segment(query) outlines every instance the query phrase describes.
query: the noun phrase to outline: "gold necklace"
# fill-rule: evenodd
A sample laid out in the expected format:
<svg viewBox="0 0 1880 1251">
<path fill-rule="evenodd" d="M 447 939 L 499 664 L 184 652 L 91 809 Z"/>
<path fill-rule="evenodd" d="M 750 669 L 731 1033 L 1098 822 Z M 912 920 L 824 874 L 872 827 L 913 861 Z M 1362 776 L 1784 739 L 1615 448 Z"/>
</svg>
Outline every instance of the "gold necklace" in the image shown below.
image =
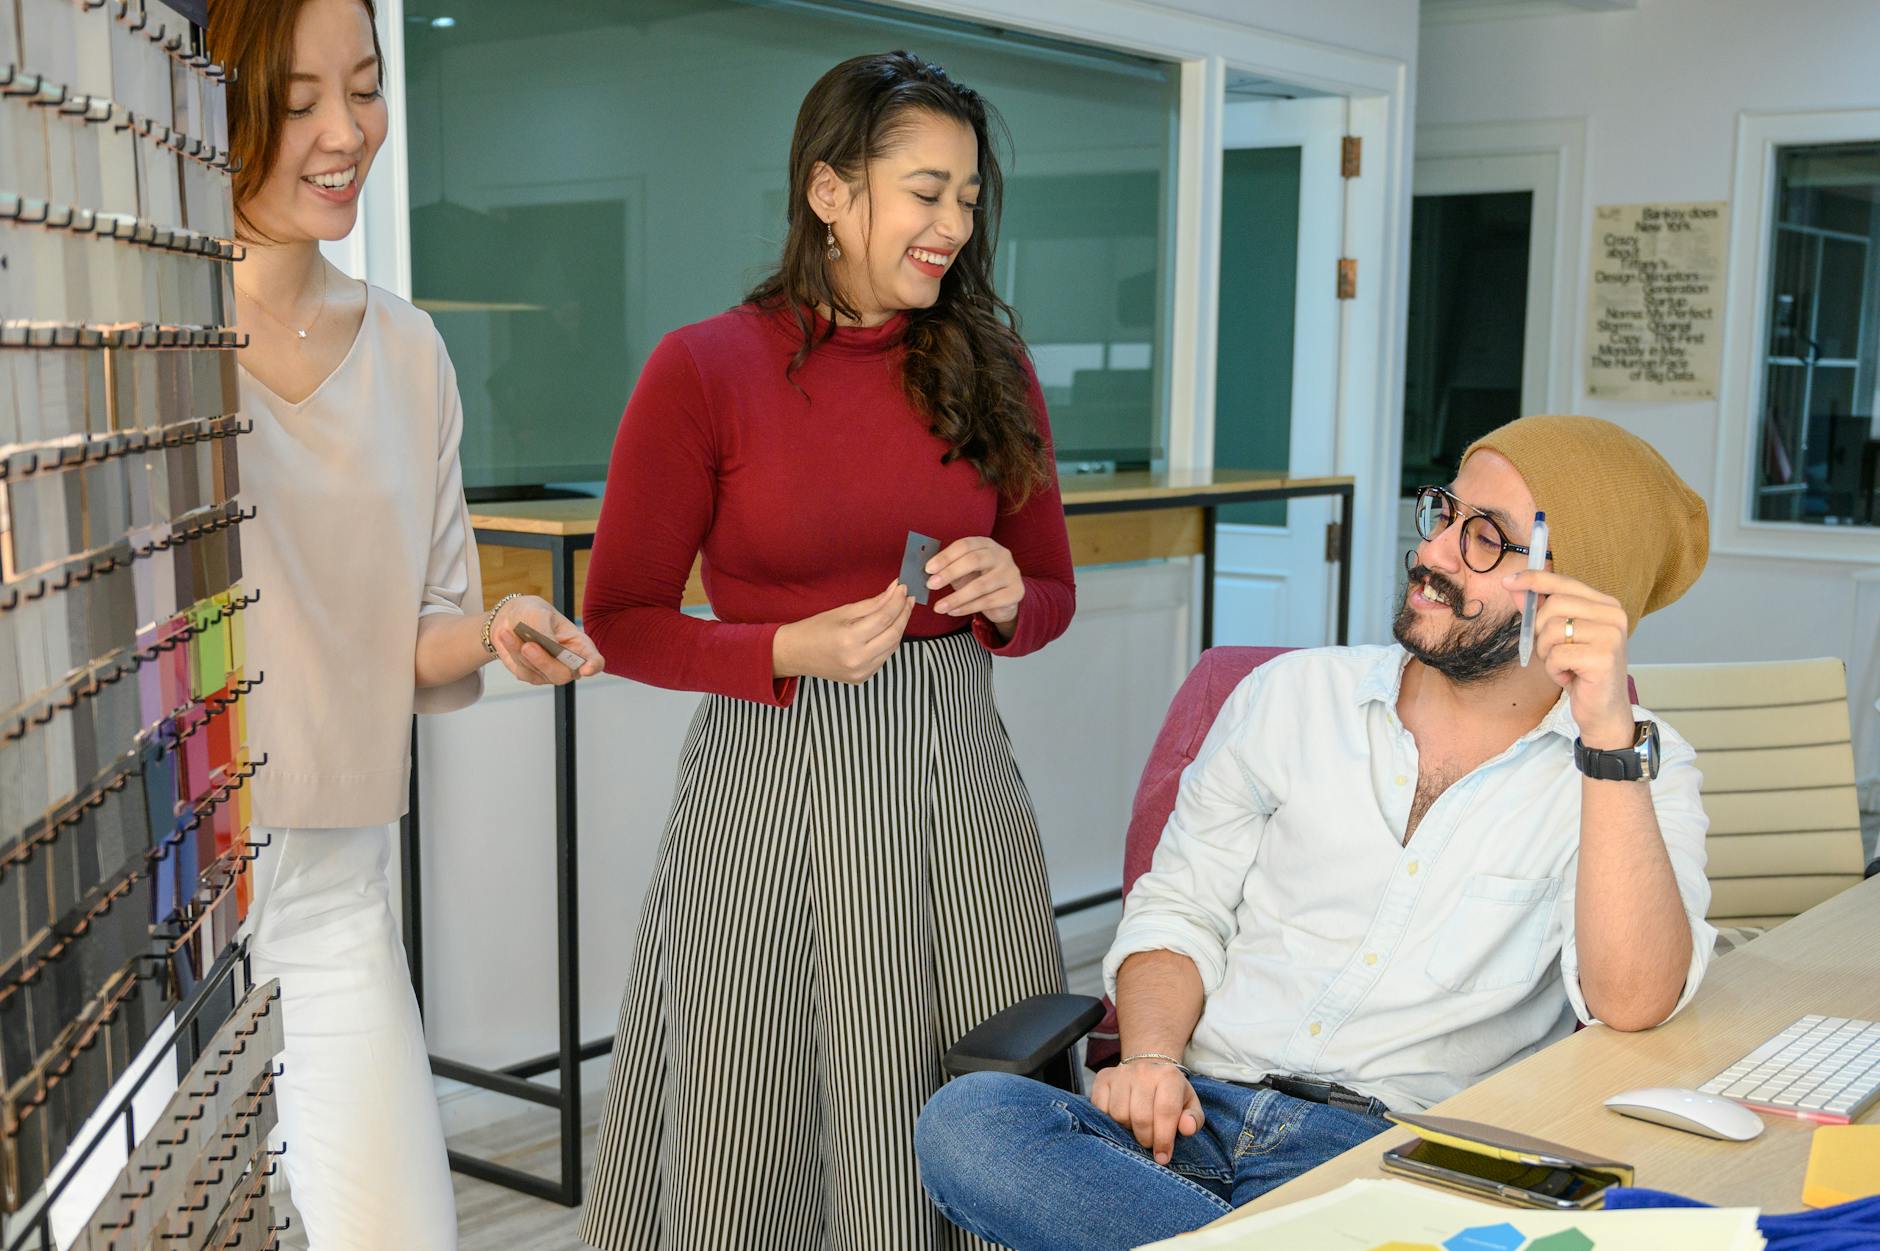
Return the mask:
<svg viewBox="0 0 1880 1251">
<path fill-rule="evenodd" d="M 321 291 L 314 317 L 305 328 L 297 327 L 275 314 L 251 292 L 238 285 L 237 290 L 251 303 L 265 315 L 282 327 L 293 331 L 297 340 L 297 346 L 304 348 L 304 342 L 308 337 L 311 330 L 316 327 L 324 311 L 325 300 L 327 292 L 326 266 L 322 261 L 320 268 L 322 280 Z"/>
</svg>

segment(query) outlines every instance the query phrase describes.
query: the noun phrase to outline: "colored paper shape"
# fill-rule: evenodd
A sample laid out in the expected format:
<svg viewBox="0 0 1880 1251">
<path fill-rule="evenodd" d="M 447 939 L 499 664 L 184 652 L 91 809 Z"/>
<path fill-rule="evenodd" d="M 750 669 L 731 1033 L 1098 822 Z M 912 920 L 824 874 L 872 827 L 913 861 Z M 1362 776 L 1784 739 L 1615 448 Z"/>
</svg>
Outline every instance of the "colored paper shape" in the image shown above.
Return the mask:
<svg viewBox="0 0 1880 1251">
<path fill-rule="evenodd" d="M 236 793 L 238 824 L 245 831 L 253 826 L 252 812 L 253 780 L 251 776 Z M 244 746 L 237 754 L 238 771 L 247 769 L 250 764 L 250 756 Z"/>
<path fill-rule="evenodd" d="M 1446 1251 L 1518 1251 L 1526 1240 L 1525 1236 L 1511 1224 L 1504 1222 L 1494 1225 L 1477 1226 L 1465 1229 L 1445 1241 L 1443 1245 Z"/>
<path fill-rule="evenodd" d="M 192 807 L 199 804 L 209 795 L 213 782 L 213 771 L 210 764 L 208 738 L 205 727 L 201 724 L 201 713 L 198 709 L 192 722 L 194 731 L 184 742 L 185 772 L 188 789 L 187 800 Z"/>
<path fill-rule="evenodd" d="M 168 651 L 162 654 L 166 663 L 162 665 L 165 682 L 164 696 L 168 709 L 174 711 L 190 701 L 190 648 L 186 642 L 178 642 Z M 172 619 L 159 632 L 166 641 L 173 639 L 186 628 L 187 622 L 181 617 Z"/>
<path fill-rule="evenodd" d="M 156 847 L 175 830 L 179 796 L 178 757 L 174 749 L 174 723 L 165 721 L 141 753 L 144 770 L 142 779 L 147 807 L 148 833 L 151 847 Z"/>
<path fill-rule="evenodd" d="M 1400 1241 L 1393 1241 L 1385 1243 L 1378 1244 L 1369 1251 L 1442 1251 L 1432 1244 L 1424 1243 L 1412 1243 Z"/>
<path fill-rule="evenodd" d="M 211 768 L 217 770 L 228 770 L 233 757 L 232 728 L 232 716 L 224 702 L 224 711 L 209 719 L 204 729 L 209 739 L 209 756 Z M 226 701 L 231 693 L 225 688 L 217 693 L 219 700 Z"/>
<path fill-rule="evenodd" d="M 176 889 L 176 878 L 173 857 L 167 853 L 154 863 L 151 870 L 155 888 L 152 897 L 152 913 L 149 923 L 160 928 L 166 926 L 177 910 Z"/>
<path fill-rule="evenodd" d="M 172 710 L 163 700 L 159 665 L 152 663 L 139 664 L 137 672 L 141 719 L 144 726 L 154 725 Z M 157 642 L 158 632 L 152 628 L 138 632 L 135 645 L 139 652 L 146 652 Z"/>
<path fill-rule="evenodd" d="M 1526 1251 L 1590 1251 L 1595 1245 L 1593 1240 L 1577 1228 L 1570 1228 L 1537 1238 L 1528 1245 Z"/>
<path fill-rule="evenodd" d="M 247 729 L 247 706 L 248 694 L 237 695 L 226 716 L 230 723 L 230 729 L 232 748 L 237 756 L 245 754 L 248 746 Z M 245 678 L 241 670 L 233 670 L 230 675 L 231 687 L 238 686 Z"/>
<path fill-rule="evenodd" d="M 201 867 L 200 850 L 200 828 L 185 830 L 171 854 L 176 875 L 176 905 L 179 911 L 185 910 L 197 894 L 200 884 Z"/>
<path fill-rule="evenodd" d="M 217 857 L 226 855 L 233 849 L 236 830 L 236 806 L 232 795 L 216 806 L 213 816 L 214 845 Z M 218 786 L 228 782 L 227 774 L 217 772 L 216 779 Z"/>
<path fill-rule="evenodd" d="M 217 598 L 201 600 L 190 609 L 188 616 L 195 633 L 191 641 L 193 668 L 192 696 L 199 699 L 222 688 L 226 681 L 227 671 L 226 621 L 220 618 L 221 608 Z"/>
<path fill-rule="evenodd" d="M 245 625 L 246 609 L 235 611 L 228 622 L 230 645 L 229 665 L 232 671 L 245 668 L 246 654 L 246 634 Z"/>
<path fill-rule="evenodd" d="M 226 685 L 231 662 L 230 620 L 233 615 L 228 607 L 231 596 L 226 591 L 215 597 L 211 623 L 206 638 L 206 644 L 212 652 L 209 679 L 212 689 L 220 689 Z"/>
<path fill-rule="evenodd" d="M 237 919 L 245 922 L 252 902 L 252 880 L 251 863 L 246 857 L 250 854 L 249 833 L 245 826 L 237 831 L 234 844 L 236 854 L 242 857 L 235 882 Z"/>
</svg>

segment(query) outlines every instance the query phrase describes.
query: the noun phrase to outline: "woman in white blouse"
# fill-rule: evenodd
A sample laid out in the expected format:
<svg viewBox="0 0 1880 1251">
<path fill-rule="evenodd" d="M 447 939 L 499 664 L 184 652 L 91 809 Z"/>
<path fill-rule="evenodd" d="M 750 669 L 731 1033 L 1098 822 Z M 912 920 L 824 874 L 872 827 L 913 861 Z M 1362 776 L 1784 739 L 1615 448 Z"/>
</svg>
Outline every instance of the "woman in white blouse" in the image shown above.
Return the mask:
<svg viewBox="0 0 1880 1251">
<path fill-rule="evenodd" d="M 218 0 L 210 9 L 211 52 L 235 72 L 229 91 L 231 147 L 244 160 L 233 189 L 246 258 L 235 266 L 237 324 L 252 340 L 240 356 L 242 410 L 255 424 L 241 446 L 242 499 L 259 511 L 242 529 L 245 584 L 261 594 L 249 626 L 249 669 L 266 675 L 251 697 L 250 741 L 269 761 L 254 779 L 255 896 L 247 922 L 255 978 L 281 978 L 286 1044 L 278 1090 L 287 1177 L 313 1249 L 454 1249 L 455 1209 L 425 1043 L 391 906 L 387 872 L 395 824 L 407 805 L 411 713 L 460 709 L 481 694 L 481 666 L 495 658 L 529 684 L 560 683 L 601 671 L 601 658 L 583 632 L 537 597 L 508 595 L 486 614 L 459 473 L 461 406 L 452 364 L 428 316 L 400 298 L 349 279 L 321 258 L 318 242 L 343 238 L 355 225 L 358 194 L 388 129 L 371 0 Z M 513 633 L 525 621 L 585 658 L 578 673 Z"/>
</svg>

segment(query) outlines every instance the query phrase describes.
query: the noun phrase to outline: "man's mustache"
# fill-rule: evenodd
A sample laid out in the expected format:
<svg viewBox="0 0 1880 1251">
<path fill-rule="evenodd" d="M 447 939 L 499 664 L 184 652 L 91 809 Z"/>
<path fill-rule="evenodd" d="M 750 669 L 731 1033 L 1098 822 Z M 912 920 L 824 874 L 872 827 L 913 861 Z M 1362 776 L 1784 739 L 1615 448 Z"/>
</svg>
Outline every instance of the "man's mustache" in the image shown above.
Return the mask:
<svg viewBox="0 0 1880 1251">
<path fill-rule="evenodd" d="M 1465 599 L 1462 588 L 1447 576 L 1424 565 L 1413 564 L 1415 553 L 1411 550 L 1406 552 L 1405 565 L 1409 584 L 1414 587 L 1419 583 L 1437 592 L 1451 607 L 1458 620 L 1471 621 L 1480 618 L 1486 610 L 1485 601 L 1473 601 L 1473 611 L 1464 611 L 1471 606 Z M 1464 606 L 1460 608 L 1453 607 L 1459 604 Z"/>
</svg>

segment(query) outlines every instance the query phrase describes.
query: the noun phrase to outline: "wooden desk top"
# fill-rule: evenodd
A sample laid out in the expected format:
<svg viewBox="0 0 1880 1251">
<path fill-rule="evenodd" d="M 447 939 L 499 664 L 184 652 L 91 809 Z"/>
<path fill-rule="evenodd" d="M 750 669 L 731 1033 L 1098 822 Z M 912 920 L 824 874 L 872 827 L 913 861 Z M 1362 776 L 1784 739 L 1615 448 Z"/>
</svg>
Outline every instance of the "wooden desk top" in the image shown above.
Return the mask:
<svg viewBox="0 0 1880 1251">
<path fill-rule="evenodd" d="M 1219 468 L 1198 470 L 1132 471 L 1104 474 L 1076 474 L 1060 476 L 1060 488 L 1065 505 L 1083 507 L 1134 503 L 1161 498 L 1180 499 L 1197 496 L 1224 495 L 1267 488 L 1338 487 L 1353 484 L 1351 477 L 1290 478 L 1270 472 Z M 592 535 L 596 529 L 601 501 L 597 498 L 482 503 L 471 508 L 470 518 L 473 528 L 490 531 L 567 536 Z"/>
<path fill-rule="evenodd" d="M 1430 1112 L 1509 1128 L 1637 1167 L 1637 1185 L 1666 1190 L 1717 1205 L 1757 1206 L 1776 1213 L 1799 1210 L 1813 1123 L 1780 1116 L 1764 1117 L 1765 1133 L 1747 1144 L 1714 1140 L 1621 1116 L 1602 1107 L 1604 1099 L 1623 1090 L 1659 1085 L 1695 1088 L 1806 1013 L 1880 1020 L 1880 877 L 1866 881 L 1713 962 L 1699 991 L 1684 1011 L 1660 1029 L 1627 1035 L 1599 1026 L 1581 1031 L 1433 1107 Z M 1321 1194 L 1354 1179 L 1385 1176 L 1378 1163 L 1382 1150 L 1415 1135 L 1397 1127 L 1270 1192 L 1217 1223 Z M 1879 1104 L 1858 1119 L 1863 1125 L 1880 1122 Z"/>
<path fill-rule="evenodd" d="M 472 527 L 481 530 L 566 536 L 591 535 L 596 529 L 601 503 L 598 497 L 525 501 L 497 501 L 470 506 L 469 516 Z"/>
<path fill-rule="evenodd" d="M 1129 503 L 1160 498 L 1223 495 L 1262 489 L 1331 488 L 1353 485 L 1354 479 L 1346 477 L 1289 478 L 1271 471 L 1216 468 L 1190 470 L 1126 471 L 1113 473 L 1061 475 L 1058 484 L 1066 507 Z"/>
</svg>

